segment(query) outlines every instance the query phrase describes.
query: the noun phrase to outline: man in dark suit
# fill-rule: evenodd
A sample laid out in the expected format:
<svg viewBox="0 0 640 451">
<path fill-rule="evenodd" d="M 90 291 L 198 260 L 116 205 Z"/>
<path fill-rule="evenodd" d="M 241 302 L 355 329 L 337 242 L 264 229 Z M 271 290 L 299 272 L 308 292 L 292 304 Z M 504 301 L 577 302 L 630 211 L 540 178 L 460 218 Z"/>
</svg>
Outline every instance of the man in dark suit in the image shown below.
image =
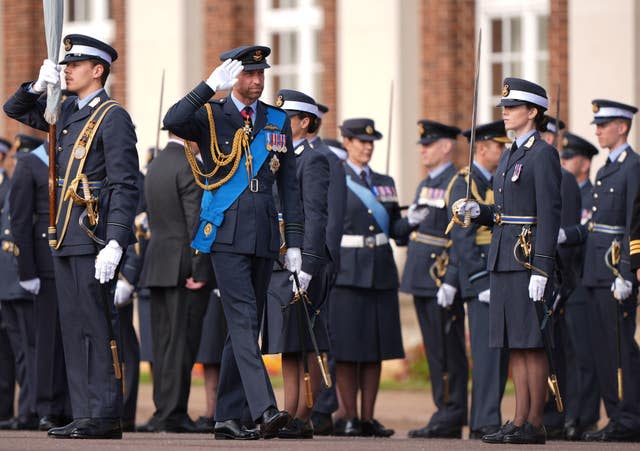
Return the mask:
<svg viewBox="0 0 640 451">
<path fill-rule="evenodd" d="M 184 155 L 184 143 L 171 134 L 168 144 L 150 164 L 145 181 L 145 197 L 150 230 L 152 238 L 146 251 L 141 277 L 141 284 L 150 289 L 154 384 L 153 397 L 156 410 L 148 426 L 148 430 L 176 432 L 197 432 L 194 423 L 188 416 L 187 407 L 191 381 L 191 370 L 195 360 L 208 298 L 207 282 L 211 279 L 211 266 L 208 256 L 194 253 L 189 245 L 197 226 L 199 209 L 202 193 L 196 184 Z"/>
<path fill-rule="evenodd" d="M 26 290 L 34 295 L 33 318 L 35 341 L 35 378 L 36 409 L 40 419 L 39 429 L 46 430 L 66 424 L 64 420 L 70 416 L 64 356 L 58 311 L 58 303 L 51 251 L 47 241 L 47 228 L 49 221 L 48 188 L 48 154 L 44 144 L 35 148 L 32 152 L 21 157 L 16 166 L 10 196 L 11 227 L 15 243 L 20 250 L 17 256 L 20 284 Z"/>
<path fill-rule="evenodd" d="M 88 36 L 74 34 L 64 37 L 65 57 L 59 64 L 67 65 L 64 70 L 67 89 L 77 95 L 67 97 L 61 106 L 56 138 L 57 198 L 56 230 L 50 232 L 49 241 L 53 249 L 56 283 L 68 381 L 74 421 L 66 426 L 49 430 L 49 436 L 60 438 L 101 438 L 118 439 L 122 437 L 121 425 L 122 393 L 120 375 L 113 360 L 110 344 L 116 342 L 114 330 L 118 330 L 117 312 L 113 304 L 114 277 L 124 249 L 133 241 L 132 224 L 139 195 L 137 186 L 138 160 L 135 130 L 128 113 L 108 96 L 104 88 L 112 63 L 117 59 L 117 51 L 107 44 Z M 45 132 L 50 127 L 44 118 L 46 85 L 60 83 L 60 70 L 53 61 L 45 60 L 36 81 L 24 83 L 4 105 L 4 110 L 10 117 Z M 94 213 L 98 196 L 99 216 Z"/>
<path fill-rule="evenodd" d="M 295 156 L 292 149 L 290 124 L 285 112 L 258 101 L 264 87 L 264 69 L 270 67 L 266 61 L 271 49 L 261 46 L 243 46 L 221 54 L 222 64 L 216 68 L 206 82 L 201 83 L 168 111 L 164 119 L 165 127 L 180 137 L 198 142 L 204 163 L 204 172 L 192 162 L 192 170 L 205 176 L 207 185 L 197 180 L 204 190 L 200 224 L 192 246 L 211 255 L 229 332 L 223 353 L 216 411 L 215 437 L 233 439 L 258 439 L 259 433 L 240 427 L 240 420 L 249 410 L 251 419 L 260 425 L 263 437 L 271 437 L 290 420 L 289 413 L 277 410 L 275 397 L 258 346 L 258 333 L 273 263 L 278 254 L 280 243 L 276 210 L 271 187 L 277 179 L 285 226 L 285 239 L 288 247 L 284 262 L 290 271 L 299 272 L 301 268 L 301 247 L 303 236 L 303 219 L 295 172 Z M 232 89 L 231 95 L 209 103 L 210 97 L 218 90 Z"/>
<path fill-rule="evenodd" d="M 577 228 L 565 229 L 567 242 L 573 242 L 576 233 L 586 235 L 585 256 L 585 267 L 590 269 L 583 273 L 582 282 L 587 291 L 587 306 L 591 351 L 596 357 L 596 370 L 600 392 L 603 399 L 609 422 L 605 428 L 594 432 L 585 432 L 583 439 L 590 441 L 640 441 L 640 386 L 633 375 L 640 373 L 640 351 L 635 340 L 637 298 L 637 281 L 631 264 L 630 239 L 631 226 L 635 220 L 632 207 L 639 188 L 640 159 L 627 142 L 633 116 L 637 111 L 636 107 L 609 100 L 595 99 L 592 103 L 596 133 L 600 146 L 610 151 L 605 165 L 597 172 L 593 195 L 592 215 L 588 225 Z M 616 239 L 620 245 L 620 259 L 617 276 L 605 263 L 605 255 Z M 618 396 L 617 367 L 623 370 L 623 399 Z"/>
</svg>

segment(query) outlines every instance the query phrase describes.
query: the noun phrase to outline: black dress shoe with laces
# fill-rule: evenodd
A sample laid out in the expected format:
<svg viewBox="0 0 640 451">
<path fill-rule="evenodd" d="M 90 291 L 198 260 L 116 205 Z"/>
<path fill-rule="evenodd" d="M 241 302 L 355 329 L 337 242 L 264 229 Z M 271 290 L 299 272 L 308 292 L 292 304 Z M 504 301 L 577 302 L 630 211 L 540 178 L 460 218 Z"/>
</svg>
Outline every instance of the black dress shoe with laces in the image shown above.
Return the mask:
<svg viewBox="0 0 640 451">
<path fill-rule="evenodd" d="M 257 440 L 260 438 L 260 434 L 257 429 L 248 429 L 244 426 L 240 425 L 239 421 L 233 419 L 220 422 L 216 422 L 214 428 L 215 440 Z"/>
<path fill-rule="evenodd" d="M 313 412 L 311 415 L 311 422 L 313 426 L 313 430 L 315 435 L 326 436 L 333 434 L 333 423 L 331 415 L 318 412 Z"/>
<path fill-rule="evenodd" d="M 488 426 L 483 426 L 476 429 L 470 430 L 469 435 L 469 439 L 474 440 L 478 440 L 487 435 L 493 434 L 499 431 L 501 427 L 498 425 L 486 425 Z"/>
<path fill-rule="evenodd" d="M 288 425 L 282 428 L 278 432 L 277 437 L 283 439 L 312 439 L 314 434 L 314 430 L 309 421 L 305 422 L 302 419 L 294 418 Z"/>
<path fill-rule="evenodd" d="M 213 433 L 214 431 L 215 421 L 213 417 L 200 416 L 194 423 L 198 433 Z"/>
<path fill-rule="evenodd" d="M 71 431 L 70 436 L 71 438 L 80 439 L 122 439 L 122 430 L 120 420 L 119 418 L 93 418 L 85 423 L 77 426 Z"/>
<path fill-rule="evenodd" d="M 333 434 L 331 435 L 338 436 L 344 436 L 346 421 L 344 418 L 339 418 L 334 422 L 333 427 Z"/>
<path fill-rule="evenodd" d="M 360 420 L 356 417 L 352 418 L 353 419 L 346 420 L 343 435 L 345 436 L 352 437 L 361 436 L 362 431 L 361 424 Z"/>
<path fill-rule="evenodd" d="M 392 429 L 386 428 L 374 418 L 369 420 L 365 420 L 361 422 L 361 436 L 368 437 L 380 437 L 384 438 L 391 437 L 396 431 Z"/>
<path fill-rule="evenodd" d="M 458 439 L 462 438 L 462 426 L 458 425 L 434 424 L 429 424 L 426 426 L 419 429 L 410 430 L 408 434 L 408 438 L 437 438 Z"/>
<path fill-rule="evenodd" d="M 64 426 L 49 429 L 47 433 L 48 436 L 54 438 L 71 438 L 71 432 L 75 430 L 78 427 L 87 423 L 91 420 L 87 418 L 83 418 L 79 419 L 76 419 Z"/>
<path fill-rule="evenodd" d="M 176 433 L 197 433 L 201 432 L 194 423 L 188 416 L 184 415 L 179 417 L 173 418 L 169 418 L 164 422 L 164 426 L 163 430 L 167 432 Z"/>
<path fill-rule="evenodd" d="M 279 411 L 274 407 L 268 407 L 262 415 L 260 421 L 259 420 L 261 434 L 264 439 L 274 438 L 277 434 L 280 428 L 284 427 L 286 425 L 291 421 L 291 417 L 287 411 Z"/>
<path fill-rule="evenodd" d="M 523 426 L 517 429 L 512 433 L 505 435 L 503 443 L 516 444 L 545 444 L 546 440 L 546 432 L 544 424 L 537 428 L 528 422 L 525 422 Z"/>
<path fill-rule="evenodd" d="M 504 443 L 504 437 L 516 431 L 519 427 L 513 423 L 508 420 L 505 424 L 496 431 L 492 433 L 487 434 L 482 437 L 482 442 L 493 444 Z"/>
<path fill-rule="evenodd" d="M 68 423 L 63 418 L 59 416 L 49 415 L 45 415 L 39 419 L 38 429 L 41 431 L 47 431 L 50 429 L 59 427 L 63 426 Z"/>
<path fill-rule="evenodd" d="M 640 441 L 640 430 L 628 428 L 614 421 L 610 421 L 605 428 L 597 431 L 589 432 L 585 432 L 583 436 L 583 440 L 588 441 L 615 442 L 636 442 Z"/>
</svg>

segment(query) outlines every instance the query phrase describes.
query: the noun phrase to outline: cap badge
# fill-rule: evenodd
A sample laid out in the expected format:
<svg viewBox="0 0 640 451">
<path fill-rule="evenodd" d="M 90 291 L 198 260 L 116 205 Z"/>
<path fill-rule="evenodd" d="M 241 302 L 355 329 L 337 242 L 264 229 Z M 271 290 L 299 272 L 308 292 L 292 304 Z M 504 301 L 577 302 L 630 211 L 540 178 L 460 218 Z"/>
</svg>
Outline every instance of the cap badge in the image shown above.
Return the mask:
<svg viewBox="0 0 640 451">
<path fill-rule="evenodd" d="M 424 125 L 421 123 L 418 124 L 418 128 L 419 136 L 420 136 L 424 135 L 425 131 Z"/>
<path fill-rule="evenodd" d="M 567 147 L 569 144 L 568 138 L 566 137 L 564 137 L 562 143 L 563 143 L 563 147 Z"/>
<path fill-rule="evenodd" d="M 211 223 L 207 223 L 205 226 L 203 231 L 205 236 L 207 237 L 212 233 L 213 229 L 212 225 Z"/>
<path fill-rule="evenodd" d="M 508 84 L 504 84 L 502 90 L 502 97 L 508 97 L 510 92 L 510 88 Z"/>
<path fill-rule="evenodd" d="M 369 135 L 372 135 L 374 131 L 372 126 L 371 125 L 367 125 L 365 128 L 365 133 Z"/>
<path fill-rule="evenodd" d="M 284 103 L 284 99 L 282 95 L 278 95 L 277 99 L 276 100 L 275 105 L 278 107 L 282 107 L 282 106 Z"/>
<path fill-rule="evenodd" d="M 257 62 L 262 61 L 263 57 L 262 52 L 262 50 L 256 50 L 252 58 L 253 58 L 253 60 Z"/>
<path fill-rule="evenodd" d="M 597 113 L 600 109 L 600 107 L 598 103 L 594 102 L 593 104 L 592 102 L 592 109 L 593 113 Z"/>
<path fill-rule="evenodd" d="M 64 41 L 64 47 L 65 51 L 70 51 L 73 45 L 71 40 L 70 38 L 66 38 Z"/>
</svg>

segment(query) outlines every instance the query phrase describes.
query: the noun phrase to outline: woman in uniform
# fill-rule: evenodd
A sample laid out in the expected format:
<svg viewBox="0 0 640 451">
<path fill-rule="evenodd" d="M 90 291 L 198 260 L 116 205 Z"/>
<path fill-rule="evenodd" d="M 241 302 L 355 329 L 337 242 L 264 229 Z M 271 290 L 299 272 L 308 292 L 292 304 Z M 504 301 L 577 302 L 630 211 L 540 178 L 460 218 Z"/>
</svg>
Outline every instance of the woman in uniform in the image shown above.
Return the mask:
<svg viewBox="0 0 640 451">
<path fill-rule="evenodd" d="M 511 443 L 516 444 L 545 443 L 546 433 L 543 424 L 543 411 L 547 390 L 548 366 L 535 304 L 549 298 L 551 283 L 547 283 L 549 275 L 553 273 L 554 259 L 560 221 L 561 198 L 560 191 L 561 172 L 557 151 L 543 140 L 538 132 L 545 127 L 544 113 L 549 106 L 545 88 L 526 80 L 508 77 L 504 81 L 501 103 L 505 128 L 515 133 L 515 140 L 511 148 L 502 155 L 493 184 L 495 203 L 487 206 L 471 201 L 460 200 L 452 207 L 460 219 L 466 213 L 481 224 L 494 226 L 487 264 L 490 276 L 490 346 L 508 348 L 516 398 L 516 412 L 512 422 L 507 422 L 498 432 L 484 436 L 483 441 L 489 443 Z M 519 235 L 531 246 L 528 250 L 519 245 Z"/>
<path fill-rule="evenodd" d="M 338 419 L 334 429 L 334 435 L 390 437 L 395 432 L 382 426 L 374 417 L 374 407 L 379 385 L 382 360 L 404 358 L 399 314 L 398 293 L 398 275 L 389 239 L 407 235 L 406 231 L 398 231 L 406 221 L 402 221 L 394 182 L 391 177 L 373 172 L 368 164 L 371 159 L 375 141 L 382 137 L 370 118 L 346 119 L 340 127 L 348 157 L 345 163 L 347 183 L 347 199 L 340 253 L 340 268 L 335 286 L 330 295 L 330 324 L 332 336 L 332 349 L 336 362 L 337 387 L 344 418 Z M 361 393 L 360 418 L 357 412 L 357 399 L 358 389 Z"/>
</svg>

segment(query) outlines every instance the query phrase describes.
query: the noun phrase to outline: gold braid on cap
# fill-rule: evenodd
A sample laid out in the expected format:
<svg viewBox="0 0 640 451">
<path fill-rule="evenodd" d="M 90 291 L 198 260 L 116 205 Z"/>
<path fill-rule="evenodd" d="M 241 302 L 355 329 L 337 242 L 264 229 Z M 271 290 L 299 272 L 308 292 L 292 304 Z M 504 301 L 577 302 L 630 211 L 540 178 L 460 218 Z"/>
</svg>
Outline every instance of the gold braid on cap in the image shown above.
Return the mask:
<svg viewBox="0 0 640 451">
<path fill-rule="evenodd" d="M 186 139 L 184 143 L 184 151 L 197 185 L 204 190 L 210 191 L 218 188 L 224 184 L 233 177 L 238 168 L 243 152 L 247 155 L 246 163 L 245 163 L 249 177 L 251 180 L 252 169 L 251 156 L 249 144 L 249 133 L 246 127 L 238 129 L 235 133 L 233 140 L 231 152 L 227 155 L 220 151 L 215 130 L 215 124 L 211 106 L 208 102 L 205 106 L 208 115 L 210 135 L 210 151 L 214 166 L 213 170 L 207 173 L 202 172 L 199 167 L 195 157 L 191 150 L 191 146 Z M 229 172 L 226 176 L 214 183 L 208 185 L 203 183 L 200 179 L 200 177 L 207 179 L 215 175 L 220 168 L 227 166 L 232 163 L 234 163 Z"/>
</svg>

